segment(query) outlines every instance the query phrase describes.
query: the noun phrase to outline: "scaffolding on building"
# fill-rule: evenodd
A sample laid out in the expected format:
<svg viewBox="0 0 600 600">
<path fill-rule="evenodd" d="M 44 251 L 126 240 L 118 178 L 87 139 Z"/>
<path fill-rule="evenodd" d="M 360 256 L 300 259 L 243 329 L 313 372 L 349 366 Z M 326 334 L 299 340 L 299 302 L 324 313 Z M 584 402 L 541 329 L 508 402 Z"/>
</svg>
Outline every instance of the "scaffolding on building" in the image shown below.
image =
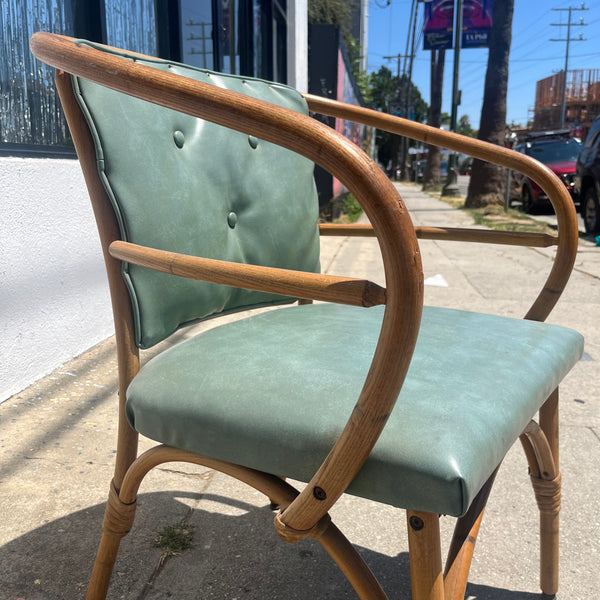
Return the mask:
<svg viewBox="0 0 600 600">
<path fill-rule="evenodd" d="M 566 80 L 565 125 L 571 128 L 578 128 L 585 134 L 594 118 L 600 114 L 600 69 L 585 69 L 581 70 L 569 70 Z M 537 82 L 533 130 L 549 130 L 559 128 L 561 121 L 562 94 L 565 78 L 564 70 Z"/>
</svg>

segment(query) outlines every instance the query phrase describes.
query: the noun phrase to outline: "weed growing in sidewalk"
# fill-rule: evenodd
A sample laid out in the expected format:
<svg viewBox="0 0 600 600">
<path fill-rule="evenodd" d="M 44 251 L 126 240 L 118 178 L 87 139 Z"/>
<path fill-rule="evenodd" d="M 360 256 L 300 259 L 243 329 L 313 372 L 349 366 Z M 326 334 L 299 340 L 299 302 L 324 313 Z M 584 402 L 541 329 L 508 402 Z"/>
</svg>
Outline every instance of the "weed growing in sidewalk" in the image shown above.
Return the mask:
<svg viewBox="0 0 600 600">
<path fill-rule="evenodd" d="M 353 194 L 349 193 L 345 200 L 344 205 L 342 209 L 342 217 L 345 222 L 349 223 L 353 223 L 357 221 L 363 213 L 363 209 Z"/>
<path fill-rule="evenodd" d="M 344 192 L 320 208 L 320 222 L 355 223 L 363 213 L 363 209 L 355 197 L 349 192 Z"/>
<path fill-rule="evenodd" d="M 178 555 L 191 547 L 193 538 L 194 526 L 186 523 L 181 523 L 174 526 L 168 526 L 162 529 L 157 535 L 154 541 L 154 547 L 161 549 L 164 554 L 173 556 Z"/>
</svg>

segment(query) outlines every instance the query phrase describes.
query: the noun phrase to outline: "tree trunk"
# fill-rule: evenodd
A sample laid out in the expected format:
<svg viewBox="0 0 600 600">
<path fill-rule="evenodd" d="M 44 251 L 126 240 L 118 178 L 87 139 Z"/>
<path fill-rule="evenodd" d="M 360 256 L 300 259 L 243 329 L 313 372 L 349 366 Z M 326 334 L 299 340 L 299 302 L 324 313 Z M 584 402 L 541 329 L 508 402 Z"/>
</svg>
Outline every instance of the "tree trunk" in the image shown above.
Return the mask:
<svg viewBox="0 0 600 600">
<path fill-rule="evenodd" d="M 508 69 L 514 5 L 514 0 L 503 0 L 494 2 L 493 24 L 490 36 L 490 43 L 478 139 L 500 145 L 504 144 L 507 108 L 506 104 L 508 80 Z M 473 162 L 471 176 L 465 206 L 471 208 L 504 203 L 506 177 L 505 168 L 475 159 Z"/>
<path fill-rule="evenodd" d="M 445 58 L 445 49 L 431 50 L 431 69 L 430 73 L 431 85 L 431 100 L 429 112 L 429 125 L 438 128 L 441 126 L 441 118 L 442 96 L 443 78 Z M 428 157 L 425 171 L 423 177 L 423 190 L 430 190 L 435 188 L 440 182 L 440 148 L 432 145 L 428 145 Z"/>
</svg>

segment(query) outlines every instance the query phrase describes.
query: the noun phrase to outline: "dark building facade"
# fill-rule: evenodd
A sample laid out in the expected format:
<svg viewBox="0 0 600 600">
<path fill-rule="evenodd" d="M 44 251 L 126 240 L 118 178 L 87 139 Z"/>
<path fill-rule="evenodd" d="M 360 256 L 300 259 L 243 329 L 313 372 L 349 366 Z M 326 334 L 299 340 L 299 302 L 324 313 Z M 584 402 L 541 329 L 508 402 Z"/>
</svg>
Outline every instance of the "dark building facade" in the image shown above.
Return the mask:
<svg viewBox="0 0 600 600">
<path fill-rule="evenodd" d="M 48 31 L 86 39 L 142 53 L 217 71 L 258 77 L 285 83 L 287 78 L 287 4 L 296 0 L 130 0 L 126 2 L 118 0 L 2 0 L 0 14 L 0 36 L 3 52 L 0 62 L 0 154 L 33 155 L 74 155 L 69 135 L 54 88 L 53 70 L 35 59 L 29 51 L 29 39 L 35 31 Z"/>
<path fill-rule="evenodd" d="M 352 104 L 363 106 L 364 102 L 352 72 L 351 65 L 339 27 L 334 25 L 309 25 L 309 58 L 308 63 L 309 85 L 309 93 Z M 372 156 L 375 136 L 373 128 L 336 118 L 318 115 L 319 119 L 351 140 Z M 324 205 L 345 191 L 341 183 L 318 165 L 315 172 L 320 204 Z"/>
</svg>

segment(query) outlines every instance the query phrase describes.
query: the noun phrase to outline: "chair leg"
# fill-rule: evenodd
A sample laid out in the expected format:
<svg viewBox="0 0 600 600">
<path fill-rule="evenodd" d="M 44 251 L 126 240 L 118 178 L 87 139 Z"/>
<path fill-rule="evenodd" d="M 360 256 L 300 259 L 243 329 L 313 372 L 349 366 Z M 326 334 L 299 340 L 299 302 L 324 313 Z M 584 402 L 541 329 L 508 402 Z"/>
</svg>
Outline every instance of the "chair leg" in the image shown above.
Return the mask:
<svg viewBox="0 0 600 600">
<path fill-rule="evenodd" d="M 550 595 L 556 594 L 558 590 L 559 570 L 559 515 L 561 504 L 561 478 L 559 466 L 559 398 L 558 388 L 556 389 L 540 409 L 540 426 L 545 436 L 552 454 L 554 470 L 541 469 L 541 475 L 542 483 L 534 484 L 538 505 L 540 509 L 541 565 L 541 578 L 540 585 L 543 592 Z"/>
<path fill-rule="evenodd" d="M 468 578 L 476 541 L 486 504 L 499 468 L 499 466 L 484 485 L 472 503 L 467 513 L 457 520 L 447 557 L 444 578 L 445 600 L 464 600 Z"/>
<path fill-rule="evenodd" d="M 118 550 L 122 535 L 104 531 L 103 532 L 92 573 L 88 586 L 86 600 L 105 600 L 108 589 Z"/>
<path fill-rule="evenodd" d="M 278 511 L 281 507 L 280 503 L 275 499 L 269 496 L 270 508 L 273 511 Z M 285 477 L 280 477 L 280 478 L 283 482 L 287 482 Z"/>
<path fill-rule="evenodd" d="M 560 480 L 560 474 L 557 479 L 550 481 L 542 479 L 532 480 L 540 511 L 540 587 L 545 594 L 554 595 L 558 592 L 559 570 L 559 520 L 561 485 Z"/>
<path fill-rule="evenodd" d="M 126 504 L 119 499 L 119 495 L 115 487 L 111 484 L 103 525 L 103 532 L 86 595 L 86 600 L 105 600 L 120 543 L 121 539 L 129 532 L 133 523 L 136 503 Z"/>
<path fill-rule="evenodd" d="M 534 469 L 530 467 L 530 478 L 540 513 L 540 586 L 543 592 L 548 595 L 554 595 L 558 592 L 559 570 L 559 516 L 561 501 L 561 475 L 550 469 Z"/>
<path fill-rule="evenodd" d="M 442 570 L 439 518 L 436 514 L 412 511 L 407 511 L 410 566 L 412 593 L 413 600 L 444 600 L 444 580 Z"/>
<path fill-rule="evenodd" d="M 540 410 L 540 426 L 532 421 L 520 438 L 529 462 L 530 476 L 540 513 L 540 587 L 546 595 L 554 595 L 558 592 L 559 572 L 559 515 L 561 504 L 561 477 L 558 465 L 558 390 L 554 391 Z"/>
<path fill-rule="evenodd" d="M 314 537 L 328 553 L 336 563 L 351 584 L 361 600 L 387 600 L 387 596 L 372 572 L 348 540 L 333 523 L 329 522 L 328 526 L 318 535 Z"/>
</svg>

